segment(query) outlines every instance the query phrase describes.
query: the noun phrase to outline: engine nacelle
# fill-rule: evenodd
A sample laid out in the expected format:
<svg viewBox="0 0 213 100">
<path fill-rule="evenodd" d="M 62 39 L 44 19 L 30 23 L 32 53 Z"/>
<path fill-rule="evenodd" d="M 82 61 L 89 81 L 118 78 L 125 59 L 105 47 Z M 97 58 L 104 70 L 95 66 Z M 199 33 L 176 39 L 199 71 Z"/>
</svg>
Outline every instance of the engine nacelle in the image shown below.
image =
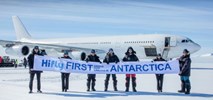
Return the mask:
<svg viewBox="0 0 213 100">
<path fill-rule="evenodd" d="M 17 45 L 15 46 L 11 46 L 13 47 L 6 48 L 5 52 L 7 53 L 5 54 L 16 56 L 25 56 L 29 54 L 30 50 L 28 46 Z"/>
<path fill-rule="evenodd" d="M 75 51 L 73 52 L 72 53 L 71 51 L 70 56 L 76 60 L 85 60 L 86 58 L 86 53 L 85 52 Z"/>
</svg>

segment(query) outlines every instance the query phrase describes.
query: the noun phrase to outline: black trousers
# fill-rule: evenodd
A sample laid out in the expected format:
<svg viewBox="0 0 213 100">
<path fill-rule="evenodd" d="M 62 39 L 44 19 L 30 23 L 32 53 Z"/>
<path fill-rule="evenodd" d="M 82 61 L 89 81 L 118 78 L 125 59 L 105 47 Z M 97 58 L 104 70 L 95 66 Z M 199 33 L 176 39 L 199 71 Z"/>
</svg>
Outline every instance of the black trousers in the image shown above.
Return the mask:
<svg viewBox="0 0 213 100">
<path fill-rule="evenodd" d="M 106 74 L 105 85 L 105 89 L 109 88 L 108 87 L 110 76 L 111 75 L 112 75 L 113 85 L 115 89 L 117 86 L 117 81 L 116 74 Z"/>
<path fill-rule="evenodd" d="M 62 85 L 62 91 L 65 91 L 69 89 L 69 77 L 70 73 L 61 73 L 61 77 Z"/>
<path fill-rule="evenodd" d="M 110 77 L 110 75 L 112 75 L 112 79 L 114 82 L 117 81 L 116 74 L 106 74 L 106 77 L 105 81 L 109 81 Z"/>
<path fill-rule="evenodd" d="M 163 82 L 164 74 L 156 74 L 157 86 L 157 90 L 162 90 L 163 84 Z"/>
<path fill-rule="evenodd" d="M 27 64 L 24 64 L 25 69 L 27 66 Z"/>
<path fill-rule="evenodd" d="M 132 79 L 132 86 L 133 90 L 136 90 L 136 84 L 137 86 L 136 81 L 136 77 L 131 77 Z M 130 77 L 126 77 L 126 81 L 125 86 L 126 86 L 126 90 L 129 90 L 130 82 Z"/>
<path fill-rule="evenodd" d="M 39 72 L 30 72 L 30 77 L 29 88 L 31 92 L 33 89 L 33 82 L 35 74 L 36 74 L 37 80 L 37 90 L 39 90 L 40 92 L 41 86 L 41 82 L 40 77 L 41 79 L 41 73 Z"/>
<path fill-rule="evenodd" d="M 88 74 L 87 77 L 88 75 L 87 84 L 88 89 L 90 89 L 91 84 L 93 89 L 94 89 L 95 85 L 96 78 L 96 74 Z"/>
</svg>

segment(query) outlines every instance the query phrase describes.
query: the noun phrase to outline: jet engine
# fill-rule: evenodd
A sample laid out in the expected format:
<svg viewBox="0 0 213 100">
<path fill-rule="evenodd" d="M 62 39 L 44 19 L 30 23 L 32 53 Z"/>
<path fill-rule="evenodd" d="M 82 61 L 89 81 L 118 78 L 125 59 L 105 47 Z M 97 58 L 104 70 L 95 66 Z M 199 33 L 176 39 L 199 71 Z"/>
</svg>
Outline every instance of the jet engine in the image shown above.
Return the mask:
<svg viewBox="0 0 213 100">
<path fill-rule="evenodd" d="M 25 56 L 29 54 L 30 50 L 28 46 L 20 45 L 16 45 L 11 47 L 6 48 L 5 52 L 7 53 L 5 54 L 16 56 Z"/>
</svg>

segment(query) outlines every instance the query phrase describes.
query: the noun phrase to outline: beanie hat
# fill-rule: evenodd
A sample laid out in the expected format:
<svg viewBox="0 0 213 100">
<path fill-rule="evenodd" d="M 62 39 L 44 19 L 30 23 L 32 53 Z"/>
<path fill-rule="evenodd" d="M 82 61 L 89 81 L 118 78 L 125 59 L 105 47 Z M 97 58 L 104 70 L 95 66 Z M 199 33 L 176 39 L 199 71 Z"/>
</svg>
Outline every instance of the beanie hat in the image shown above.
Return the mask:
<svg viewBox="0 0 213 100">
<path fill-rule="evenodd" d="M 189 53 L 189 52 L 186 48 L 185 50 L 184 48 L 183 53 Z"/>
<path fill-rule="evenodd" d="M 34 49 L 39 49 L 39 47 L 37 46 L 35 46 Z"/>
<path fill-rule="evenodd" d="M 97 52 L 93 49 L 92 48 L 91 53 L 94 53 Z"/>
</svg>

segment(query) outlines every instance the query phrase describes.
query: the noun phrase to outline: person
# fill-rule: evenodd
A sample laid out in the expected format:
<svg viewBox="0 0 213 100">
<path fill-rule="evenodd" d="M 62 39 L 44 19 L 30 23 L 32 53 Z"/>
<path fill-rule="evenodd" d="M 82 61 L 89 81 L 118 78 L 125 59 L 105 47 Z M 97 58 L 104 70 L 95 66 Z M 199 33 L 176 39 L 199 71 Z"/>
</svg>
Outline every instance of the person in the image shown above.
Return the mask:
<svg viewBox="0 0 213 100">
<path fill-rule="evenodd" d="M 118 63 L 119 61 L 118 57 L 116 56 L 118 55 L 115 55 L 113 50 L 114 49 L 110 48 L 108 53 L 106 55 L 103 61 L 103 62 L 108 64 L 111 63 Z M 112 74 L 113 83 L 114 91 L 118 91 L 117 88 L 117 83 L 116 74 Z M 110 77 L 110 74 L 106 74 L 105 85 L 105 90 L 103 91 L 107 91 L 108 90 L 108 86 Z"/>
<path fill-rule="evenodd" d="M 23 62 L 24 60 L 23 64 L 26 69 L 27 65 L 27 60 L 24 56 Z"/>
<path fill-rule="evenodd" d="M 41 53 L 43 56 L 48 54 L 46 52 L 46 51 L 47 50 L 43 49 L 42 48 Z"/>
<path fill-rule="evenodd" d="M 38 93 L 42 93 L 41 88 L 41 79 L 40 81 L 42 71 L 39 71 L 33 70 L 34 64 L 34 56 L 37 55 L 41 55 L 39 49 L 38 45 L 37 47 L 36 45 L 33 49 L 32 53 L 28 56 L 29 71 L 30 75 L 29 89 L 30 89 L 29 93 L 32 93 L 33 91 L 32 92 L 33 88 L 33 82 L 35 74 L 36 74 L 37 78 L 37 91 Z"/>
<path fill-rule="evenodd" d="M 4 62 L 3 61 L 3 59 L 0 55 L 0 63 Z"/>
<path fill-rule="evenodd" d="M 157 88 L 158 92 L 162 92 L 163 82 L 164 74 L 156 74 L 157 86 Z M 161 54 L 158 54 L 156 58 L 156 59 L 153 60 L 155 61 L 166 61 L 166 60 L 162 58 Z"/>
<path fill-rule="evenodd" d="M 62 86 L 62 92 L 67 92 L 67 91 L 69 88 L 69 79 L 70 73 L 61 72 L 61 76 Z M 72 59 L 72 58 L 68 56 L 68 52 L 65 52 L 63 57 L 60 58 L 68 59 Z"/>
<path fill-rule="evenodd" d="M 137 58 L 136 53 L 132 47 L 129 47 L 127 50 L 126 54 L 125 52 L 125 57 L 123 59 L 124 62 L 130 62 L 139 61 L 138 56 Z M 124 91 L 129 92 L 130 80 L 130 76 L 132 79 L 132 86 L 133 92 L 137 92 L 136 87 L 136 74 L 126 74 L 126 85 L 125 83 L 126 87 L 126 90 Z"/>
<path fill-rule="evenodd" d="M 90 91 L 90 86 L 92 86 L 92 91 L 96 91 L 95 87 L 96 75 L 97 74 L 88 74 L 87 77 L 88 75 L 87 84 L 87 91 Z M 86 58 L 86 62 L 100 62 L 101 63 L 101 61 L 100 61 L 98 56 L 97 56 L 95 51 L 93 48 L 91 51 L 91 54 L 87 56 L 89 57 Z"/>
<path fill-rule="evenodd" d="M 190 54 L 188 50 L 186 49 L 184 49 L 183 54 L 179 59 L 180 67 L 180 73 L 179 73 L 181 80 L 181 90 L 177 91 L 180 93 L 190 94 L 190 92 L 191 86 L 189 76 L 190 78 L 191 67 L 191 63 Z"/>
<path fill-rule="evenodd" d="M 18 60 L 16 58 L 15 63 L 15 68 L 19 67 L 18 66 Z"/>
</svg>

